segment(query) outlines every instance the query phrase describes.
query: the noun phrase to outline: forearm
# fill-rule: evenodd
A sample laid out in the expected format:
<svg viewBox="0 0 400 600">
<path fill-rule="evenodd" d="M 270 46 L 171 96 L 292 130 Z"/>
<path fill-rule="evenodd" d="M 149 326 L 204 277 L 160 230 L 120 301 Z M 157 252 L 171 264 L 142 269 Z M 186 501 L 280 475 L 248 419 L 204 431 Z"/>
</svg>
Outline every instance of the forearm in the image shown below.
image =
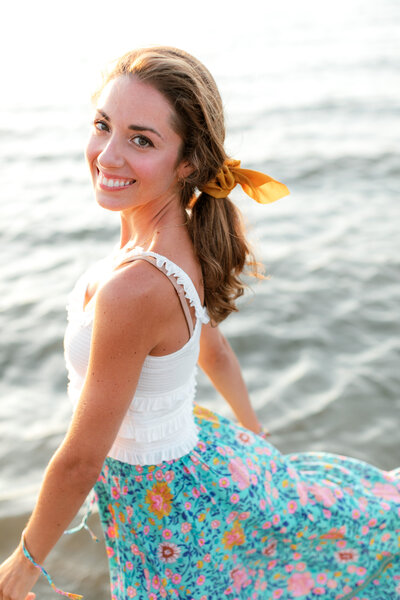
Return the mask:
<svg viewBox="0 0 400 600">
<path fill-rule="evenodd" d="M 258 434 L 262 427 L 252 406 L 250 400 L 246 385 L 243 378 L 238 360 L 229 343 L 224 339 L 223 349 L 214 355 L 199 361 L 201 367 L 210 379 L 214 386 L 229 404 L 240 424 Z"/>
<path fill-rule="evenodd" d="M 101 466 L 97 469 L 92 465 L 88 466 L 79 461 L 67 461 L 60 448 L 55 454 L 47 467 L 41 487 L 36 505 L 25 530 L 25 538 L 28 549 L 38 563 L 42 563 L 52 548 L 61 536 L 78 511 L 97 479 Z"/>
</svg>

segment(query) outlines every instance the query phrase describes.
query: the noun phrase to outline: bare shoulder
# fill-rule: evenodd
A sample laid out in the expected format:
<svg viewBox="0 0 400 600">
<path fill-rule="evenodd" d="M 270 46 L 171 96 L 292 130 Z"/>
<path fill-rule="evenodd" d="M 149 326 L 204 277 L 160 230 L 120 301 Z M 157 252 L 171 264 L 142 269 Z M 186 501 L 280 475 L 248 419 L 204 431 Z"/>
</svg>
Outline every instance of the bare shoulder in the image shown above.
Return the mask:
<svg viewBox="0 0 400 600">
<path fill-rule="evenodd" d="M 174 306 L 171 298 L 174 294 L 174 290 L 165 275 L 152 265 L 146 262 L 138 260 L 116 270 L 113 274 L 99 289 L 96 300 L 95 321 L 99 325 L 121 331 L 127 339 L 130 332 L 139 335 L 145 335 L 150 349 L 158 342 L 161 322 L 168 318 Z"/>
</svg>

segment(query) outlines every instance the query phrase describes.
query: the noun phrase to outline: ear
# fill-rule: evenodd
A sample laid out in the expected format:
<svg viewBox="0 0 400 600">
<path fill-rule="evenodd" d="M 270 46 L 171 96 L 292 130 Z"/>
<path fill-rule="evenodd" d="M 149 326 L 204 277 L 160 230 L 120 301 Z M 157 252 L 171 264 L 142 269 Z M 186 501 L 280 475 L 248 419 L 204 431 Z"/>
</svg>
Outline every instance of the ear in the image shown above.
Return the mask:
<svg viewBox="0 0 400 600">
<path fill-rule="evenodd" d="M 178 179 L 184 179 L 190 175 L 195 171 L 195 167 L 189 162 L 186 160 L 184 160 L 178 165 L 177 172 Z"/>
</svg>

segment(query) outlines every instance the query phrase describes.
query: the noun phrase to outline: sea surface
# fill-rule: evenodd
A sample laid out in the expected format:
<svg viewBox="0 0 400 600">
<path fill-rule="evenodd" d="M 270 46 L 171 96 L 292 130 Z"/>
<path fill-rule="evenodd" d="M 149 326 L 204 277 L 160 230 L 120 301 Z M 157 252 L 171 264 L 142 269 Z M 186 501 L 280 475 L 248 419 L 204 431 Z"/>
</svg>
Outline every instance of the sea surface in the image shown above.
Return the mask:
<svg viewBox="0 0 400 600">
<path fill-rule="evenodd" d="M 250 282 L 252 289 L 240 303 L 241 311 L 220 325 L 239 357 L 256 412 L 272 433 L 271 441 L 283 452 L 315 450 L 350 455 L 388 470 L 400 465 L 399 409 L 400 397 L 400 4 L 396 1 L 364 2 L 352 0 L 329 7 L 324 2 L 263 4 L 243 28 L 228 10 L 220 39 L 214 22 L 212 35 L 200 35 L 193 12 L 190 25 L 197 33 L 185 47 L 200 57 L 214 74 L 223 96 L 227 118 L 227 150 L 244 165 L 264 171 L 288 185 L 291 195 L 271 205 L 259 206 L 236 189 L 232 195 L 242 210 L 257 257 L 264 263 L 268 279 Z M 0 559 L 12 550 L 33 506 L 45 466 L 64 436 L 70 417 L 62 343 L 66 320 L 65 307 L 69 291 L 86 266 L 108 253 L 118 241 L 118 219 L 95 205 L 83 152 L 92 114 L 85 85 L 96 47 L 82 42 L 69 50 L 76 90 L 59 89 L 59 69 L 50 93 L 38 86 L 21 95 L 20 69 L 14 72 L 1 103 L 0 144 L 1 177 L 0 232 L 1 253 L 0 274 Z M 46 562 L 58 586 L 85 594 L 86 600 L 108 598 L 108 574 L 103 544 L 94 545 L 85 532 L 61 540 Z M 229 409 L 201 373 L 197 401 L 228 416 Z M 173 18 L 167 43 L 178 45 L 184 39 Z M 41 600 L 55 597 L 45 581 L 39 581 L 36 590 Z M 131 46 L 160 41 L 147 28 Z M 107 37 L 109 51 L 118 54 L 120 40 L 115 31 Z M 39 82 L 47 66 L 41 62 L 38 73 Z M 96 514 L 90 522 L 100 531 Z"/>
</svg>

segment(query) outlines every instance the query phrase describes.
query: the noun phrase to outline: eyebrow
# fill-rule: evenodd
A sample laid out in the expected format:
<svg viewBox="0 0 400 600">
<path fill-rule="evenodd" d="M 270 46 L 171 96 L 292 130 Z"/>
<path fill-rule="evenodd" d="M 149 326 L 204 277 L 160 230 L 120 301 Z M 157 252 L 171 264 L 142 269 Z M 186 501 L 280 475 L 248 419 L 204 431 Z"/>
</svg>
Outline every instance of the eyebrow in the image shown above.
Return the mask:
<svg viewBox="0 0 400 600">
<path fill-rule="evenodd" d="M 158 136 L 162 139 L 163 139 L 162 135 L 156 130 L 148 126 L 132 124 L 128 126 L 128 129 L 135 131 L 148 131 L 152 132 Z M 109 122 L 110 122 L 110 119 L 108 115 L 103 111 L 99 109 L 95 109 L 103 116 L 103 118 Z"/>
</svg>

